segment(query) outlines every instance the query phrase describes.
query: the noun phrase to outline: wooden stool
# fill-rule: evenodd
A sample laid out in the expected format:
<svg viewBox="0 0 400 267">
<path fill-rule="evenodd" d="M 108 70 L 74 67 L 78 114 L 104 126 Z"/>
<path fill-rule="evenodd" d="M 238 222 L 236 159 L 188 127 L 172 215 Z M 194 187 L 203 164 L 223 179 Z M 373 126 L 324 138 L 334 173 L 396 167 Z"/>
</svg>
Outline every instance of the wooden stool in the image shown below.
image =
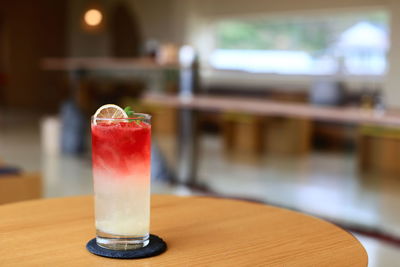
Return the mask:
<svg viewBox="0 0 400 267">
<path fill-rule="evenodd" d="M 142 113 L 148 113 L 152 115 L 152 133 L 155 135 L 159 135 L 176 136 L 177 132 L 177 128 L 178 112 L 176 108 L 165 107 L 149 105 L 142 105 L 140 111 Z"/>
<path fill-rule="evenodd" d="M 358 163 L 360 171 L 376 171 L 381 173 L 399 175 L 400 173 L 400 128 L 394 128 L 370 126 L 360 126 L 358 133 Z"/>
<path fill-rule="evenodd" d="M 266 144 L 268 153 L 274 154 L 295 155 L 303 155 L 309 153 L 311 149 L 311 133 L 312 125 L 310 121 L 305 119 L 279 118 L 269 118 L 267 122 L 267 133 L 266 137 L 267 139 Z"/>
<path fill-rule="evenodd" d="M 223 125 L 223 134 L 225 151 L 230 154 L 234 153 L 241 156 L 250 157 L 256 157 L 261 155 L 264 151 L 264 118 L 260 116 L 249 115 L 245 114 L 230 113 L 226 113 L 222 115 Z"/>
</svg>

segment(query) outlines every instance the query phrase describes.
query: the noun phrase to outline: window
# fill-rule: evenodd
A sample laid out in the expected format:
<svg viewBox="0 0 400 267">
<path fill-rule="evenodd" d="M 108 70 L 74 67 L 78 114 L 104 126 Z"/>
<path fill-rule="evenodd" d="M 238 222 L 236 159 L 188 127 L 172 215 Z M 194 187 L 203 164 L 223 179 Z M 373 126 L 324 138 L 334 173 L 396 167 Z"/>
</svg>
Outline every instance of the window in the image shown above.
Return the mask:
<svg viewBox="0 0 400 267">
<path fill-rule="evenodd" d="M 388 48 L 388 12 L 379 10 L 359 13 L 340 13 L 334 14 L 294 16 L 278 16 L 262 18 L 244 19 L 230 19 L 218 21 L 215 25 L 215 36 L 216 46 L 210 57 L 211 66 L 218 69 L 238 70 L 259 73 L 330 75 L 338 73 L 354 75 L 381 75 L 385 73 L 386 65 L 386 56 Z"/>
</svg>

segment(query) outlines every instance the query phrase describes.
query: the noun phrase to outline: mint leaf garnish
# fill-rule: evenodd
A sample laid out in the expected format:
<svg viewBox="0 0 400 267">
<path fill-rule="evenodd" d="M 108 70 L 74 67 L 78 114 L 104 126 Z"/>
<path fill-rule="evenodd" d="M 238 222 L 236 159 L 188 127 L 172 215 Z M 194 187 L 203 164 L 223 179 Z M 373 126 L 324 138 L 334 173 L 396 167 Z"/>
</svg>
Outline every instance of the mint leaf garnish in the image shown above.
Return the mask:
<svg viewBox="0 0 400 267">
<path fill-rule="evenodd" d="M 133 116 L 134 114 L 134 112 L 130 106 L 128 106 L 124 108 L 124 112 L 127 114 L 128 118 Z"/>
<path fill-rule="evenodd" d="M 132 118 L 133 117 L 135 113 L 130 106 L 128 106 L 124 108 L 124 112 L 127 114 L 128 118 Z M 139 119 L 128 119 L 129 122 L 134 122 L 139 126 L 141 126 L 140 121 Z"/>
</svg>

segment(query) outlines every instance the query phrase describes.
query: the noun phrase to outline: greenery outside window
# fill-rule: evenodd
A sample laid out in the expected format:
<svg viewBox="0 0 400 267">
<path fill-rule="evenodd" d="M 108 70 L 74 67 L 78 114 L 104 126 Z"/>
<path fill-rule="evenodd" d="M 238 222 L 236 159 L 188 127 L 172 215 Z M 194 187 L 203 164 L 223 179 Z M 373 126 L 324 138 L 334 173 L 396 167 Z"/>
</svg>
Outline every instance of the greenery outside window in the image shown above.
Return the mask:
<svg viewBox="0 0 400 267">
<path fill-rule="evenodd" d="M 383 75 L 386 70 L 386 56 L 388 49 L 388 26 L 389 16 L 387 12 L 382 10 L 372 10 L 356 13 L 336 13 L 311 16 L 277 16 L 261 18 L 242 18 L 226 19 L 218 21 L 215 26 L 215 39 L 216 47 L 210 57 L 210 65 L 217 69 L 223 69 L 262 73 L 317 75 L 345 74 L 350 75 Z"/>
</svg>

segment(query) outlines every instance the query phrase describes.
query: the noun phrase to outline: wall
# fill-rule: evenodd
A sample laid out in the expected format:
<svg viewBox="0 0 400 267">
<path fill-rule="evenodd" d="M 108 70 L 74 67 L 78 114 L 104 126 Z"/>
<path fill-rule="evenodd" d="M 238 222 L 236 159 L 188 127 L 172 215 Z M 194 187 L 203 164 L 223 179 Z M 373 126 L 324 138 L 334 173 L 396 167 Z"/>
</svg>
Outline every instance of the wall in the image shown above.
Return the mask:
<svg viewBox="0 0 400 267">
<path fill-rule="evenodd" d="M 21 1 L 7 0 L 3 0 L 0 6 L 0 16 L 2 16 L 4 33 L 3 40 L 7 48 L 5 64 L 5 70 L 7 77 L 7 84 L 3 93 L 5 100 L 5 104 L 12 108 L 35 109 L 45 109 L 53 105 L 54 98 L 50 97 L 54 92 L 47 92 L 43 86 L 44 75 L 40 68 L 40 59 L 44 57 L 65 55 L 65 1 L 40 0 L 36 1 L 20 0 Z M 61 94 L 59 92 L 55 92 L 56 96 Z"/>
<path fill-rule="evenodd" d="M 180 35 L 174 26 L 175 20 L 173 19 L 175 8 L 183 5 L 175 5 L 175 0 L 99 0 L 96 7 L 100 8 L 104 14 L 104 20 L 103 27 L 96 31 L 91 32 L 86 30 L 82 27 L 82 19 L 84 12 L 88 9 L 89 5 L 80 0 L 69 0 L 69 55 L 73 57 L 92 57 L 111 56 L 110 38 L 108 18 L 114 6 L 119 3 L 125 3 L 131 15 L 136 17 L 138 22 L 143 40 L 155 39 L 161 42 L 173 42 L 179 39 Z"/>
<path fill-rule="evenodd" d="M 400 109 L 400 49 L 399 51 L 400 43 L 400 17 L 397 15 L 400 14 L 400 2 L 394 1 L 390 2 L 391 20 L 391 47 L 389 55 L 389 69 L 388 73 L 386 77 L 386 82 L 384 88 L 384 99 L 387 106 L 393 108 Z"/>
<path fill-rule="evenodd" d="M 286 12 L 298 11 L 331 9 L 342 8 L 356 8 L 386 5 L 387 0 L 339 0 L 331 1 L 309 0 L 296 1 L 288 0 L 282 0 L 278 1 L 270 0 L 221 0 L 217 1 L 209 0 L 189 0 L 195 3 L 194 8 L 200 13 L 208 17 L 240 15 L 251 14 L 253 15 L 258 13 L 263 14 L 267 13 Z"/>
<path fill-rule="evenodd" d="M 155 0 L 125 0 L 126 4 L 131 7 L 131 12 L 137 15 L 140 24 L 142 29 L 143 39 L 145 40 L 152 39 L 156 39 L 161 42 L 169 42 L 173 39 L 171 37 L 175 31 L 172 25 L 173 1 L 171 0 L 161 0 L 163 1 Z"/>
<path fill-rule="evenodd" d="M 92 31 L 85 30 L 83 20 L 84 12 L 89 8 L 99 8 L 105 15 L 114 1 L 101 0 L 97 1 L 97 5 L 89 5 L 88 2 L 79 0 L 70 0 L 68 3 L 68 45 L 68 55 L 71 57 L 97 57 L 108 56 L 110 47 L 109 35 L 107 29 L 107 16 L 104 16 L 104 19 L 100 28 Z"/>
</svg>

